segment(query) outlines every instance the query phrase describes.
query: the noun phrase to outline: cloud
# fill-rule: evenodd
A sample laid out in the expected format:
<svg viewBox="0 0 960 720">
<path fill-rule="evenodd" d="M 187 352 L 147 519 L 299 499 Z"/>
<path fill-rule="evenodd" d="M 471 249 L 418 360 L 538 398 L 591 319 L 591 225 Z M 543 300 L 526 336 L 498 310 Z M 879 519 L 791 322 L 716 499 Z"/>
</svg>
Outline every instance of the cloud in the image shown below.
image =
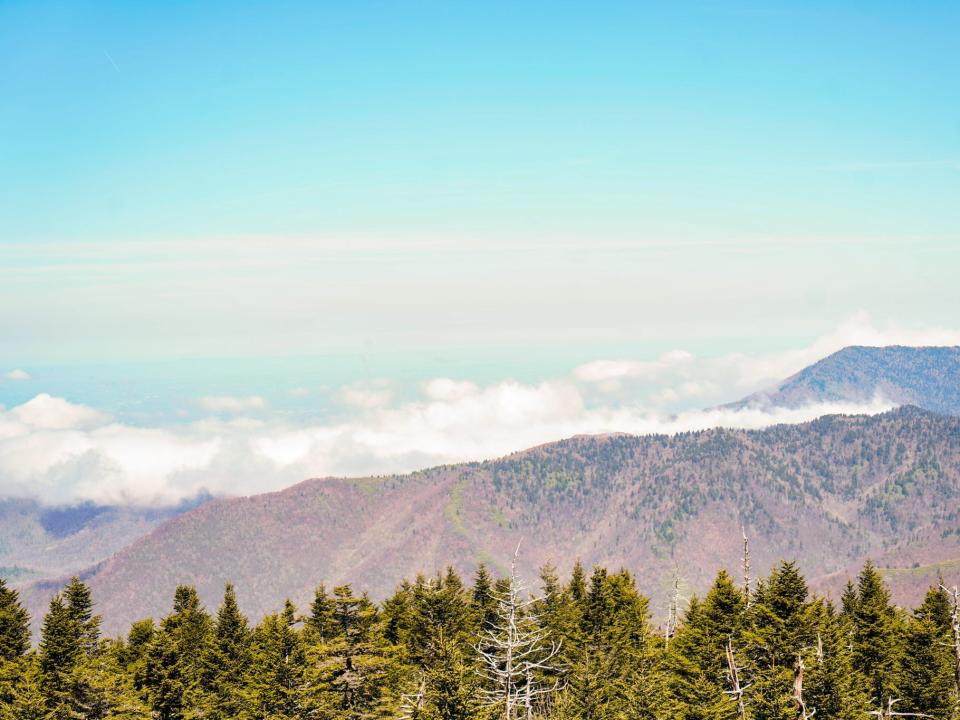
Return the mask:
<svg viewBox="0 0 960 720">
<path fill-rule="evenodd" d="M 231 396 L 207 396 L 199 399 L 199 403 L 202 408 L 211 412 L 218 412 L 239 413 L 251 410 L 258 410 L 266 408 L 266 402 L 261 396 L 247 396 L 243 397 Z"/>
<path fill-rule="evenodd" d="M 598 392 L 621 397 L 628 395 L 658 408 L 688 409 L 693 405 L 701 407 L 736 400 L 742 396 L 773 385 L 809 365 L 845 347 L 853 345 L 877 346 L 892 345 L 928 346 L 935 345 L 960 345 L 960 331 L 943 328 L 912 329 L 890 324 L 883 327 L 876 326 L 866 312 L 858 312 L 832 331 L 816 339 L 807 347 L 779 352 L 753 354 L 731 353 L 716 357 L 699 357 L 682 350 L 667 352 L 655 360 L 611 359 L 594 361 L 575 368 L 572 374 L 576 380 L 594 387 Z"/>
<path fill-rule="evenodd" d="M 19 368 L 8 371 L 3 377 L 4 379 L 12 381 L 26 381 L 31 379 L 31 375 L 24 370 Z"/>
<path fill-rule="evenodd" d="M 863 404 L 833 403 L 794 408 L 694 409 L 681 406 L 694 402 L 700 407 L 738 399 L 847 344 L 960 344 L 960 332 L 942 329 L 919 331 L 875 327 L 865 315 L 858 315 L 805 348 L 786 352 L 701 358 L 685 352 L 670 352 L 652 360 L 615 359 L 583 364 L 564 377 L 532 383 L 509 380 L 487 384 L 437 377 L 423 384 L 415 395 L 398 398 L 389 382 L 375 381 L 345 386 L 338 395 L 345 412 L 323 414 L 324 420 L 294 422 L 284 411 L 264 412 L 268 404 L 261 397 L 206 397 L 201 404 L 212 416 L 189 424 L 158 428 L 134 427 L 91 408 L 43 393 L 0 414 L 0 496 L 30 496 L 53 502 L 88 500 L 106 503 L 172 503 L 203 490 L 216 494 L 241 495 L 275 490 L 309 477 L 370 475 L 410 471 L 438 464 L 491 458 L 572 435 L 623 432 L 639 434 L 680 432 L 716 427 L 759 428 L 778 423 L 795 423 L 834 413 L 877 413 L 893 406 L 881 396 Z M 256 419 L 243 415 L 244 411 L 259 411 Z"/>
</svg>

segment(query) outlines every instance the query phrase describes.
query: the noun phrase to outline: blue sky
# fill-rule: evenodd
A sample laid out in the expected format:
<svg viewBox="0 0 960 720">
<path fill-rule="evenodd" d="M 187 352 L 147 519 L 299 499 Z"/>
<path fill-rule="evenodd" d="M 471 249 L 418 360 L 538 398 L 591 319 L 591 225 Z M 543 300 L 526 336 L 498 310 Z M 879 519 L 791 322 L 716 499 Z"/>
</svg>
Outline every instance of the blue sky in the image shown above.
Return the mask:
<svg viewBox="0 0 960 720">
<path fill-rule="evenodd" d="M 956 3 L 833 2 L 509 3 L 369 2 L 338 3 L 10 2 L 0 3 L 0 403 L 12 412 L 40 394 L 104 413 L 99 420 L 51 400 L 7 420 L 20 429 L 60 424 L 58 412 L 101 431 L 108 418 L 144 429 L 222 419 L 363 425 L 363 414 L 404 406 L 404 421 L 435 403 L 492 403 L 502 410 L 518 398 L 561 398 L 575 423 L 542 425 L 532 442 L 569 430 L 601 430 L 624 419 L 612 413 L 581 423 L 583 409 L 641 404 L 644 412 L 686 410 L 732 399 L 847 341 L 952 340 L 960 300 L 960 101 L 956 39 L 960 8 Z M 586 390 L 577 370 L 602 359 L 626 362 L 633 389 Z M 488 446 L 439 442 L 400 465 L 513 449 L 506 440 Z M 364 461 L 318 464 L 334 472 L 390 468 L 397 452 L 365 451 Z M 450 397 L 430 395 L 437 377 L 468 383 Z M 101 447 L 78 436 L 65 453 Z"/>
</svg>

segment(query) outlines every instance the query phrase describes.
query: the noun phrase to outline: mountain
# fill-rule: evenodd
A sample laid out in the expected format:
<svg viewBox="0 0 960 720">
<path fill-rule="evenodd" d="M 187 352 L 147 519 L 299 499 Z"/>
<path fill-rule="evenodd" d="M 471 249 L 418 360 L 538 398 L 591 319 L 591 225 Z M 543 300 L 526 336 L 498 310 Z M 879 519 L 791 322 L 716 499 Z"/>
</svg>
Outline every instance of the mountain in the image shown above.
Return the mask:
<svg viewBox="0 0 960 720">
<path fill-rule="evenodd" d="M 403 578 L 451 565 L 468 574 L 483 560 L 499 571 L 522 539 L 522 570 L 532 580 L 539 565 L 549 560 L 567 568 L 574 558 L 630 568 L 655 601 L 664 600 L 675 567 L 691 589 L 702 589 L 719 567 L 738 567 L 742 522 L 751 536 L 754 571 L 760 574 L 779 558 L 796 558 L 807 573 L 828 584 L 872 555 L 910 564 L 890 570 L 908 571 L 909 581 L 900 585 L 904 598 L 914 599 L 939 568 L 955 583 L 960 553 L 957 510 L 960 499 L 960 420 L 910 407 L 876 416 L 829 416 L 805 424 L 775 426 L 758 432 L 717 429 L 676 435 L 575 437 L 488 462 L 440 467 L 407 475 L 357 479 L 312 479 L 277 493 L 213 501 L 168 521 L 94 569 L 88 576 L 109 631 L 118 631 L 137 618 L 167 613 L 176 583 L 194 583 L 208 607 L 216 607 L 226 580 L 235 582 L 242 607 L 254 617 L 277 608 L 287 596 L 303 607 L 316 583 L 336 584 L 349 579 L 381 598 Z M 43 583 L 26 590 L 35 614 L 41 611 L 53 588 Z"/>
<path fill-rule="evenodd" d="M 170 518 L 194 508 L 210 498 L 200 497 L 189 502 L 166 508 L 144 508 L 83 503 L 70 506 L 49 506 L 30 499 L 14 499 L 0 500 L 0 577 L 15 583 L 41 579 L 51 580 L 83 571 L 117 552 Z"/>
<path fill-rule="evenodd" d="M 822 402 L 868 402 L 879 396 L 900 405 L 914 405 L 938 413 L 960 415 L 960 347 L 911 347 L 899 346 L 877 347 L 850 346 L 832 354 L 788 378 L 773 389 L 759 392 L 725 407 L 736 408 L 751 406 L 797 407 Z"/>
</svg>

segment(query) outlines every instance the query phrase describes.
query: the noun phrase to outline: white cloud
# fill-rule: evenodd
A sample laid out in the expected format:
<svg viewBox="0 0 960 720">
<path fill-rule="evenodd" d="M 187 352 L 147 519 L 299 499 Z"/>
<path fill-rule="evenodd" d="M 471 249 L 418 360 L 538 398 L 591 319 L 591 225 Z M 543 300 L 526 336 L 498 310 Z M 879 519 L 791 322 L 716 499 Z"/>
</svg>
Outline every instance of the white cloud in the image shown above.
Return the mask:
<svg viewBox="0 0 960 720">
<path fill-rule="evenodd" d="M 847 346 L 856 345 L 876 346 L 893 345 L 927 346 L 936 345 L 960 345 L 960 331 L 945 328 L 911 329 L 893 325 L 877 327 L 866 313 L 859 311 L 833 331 L 818 338 L 807 347 L 779 352 L 754 354 L 732 353 L 717 357 L 699 357 L 682 350 L 671 351 L 652 361 L 625 359 L 598 360 L 575 368 L 572 375 L 575 379 L 593 386 L 602 393 L 633 396 L 655 407 L 661 408 L 695 404 L 700 407 L 736 400 L 742 396 L 770 386 L 811 364 Z"/>
<path fill-rule="evenodd" d="M 12 381 L 26 381 L 31 379 L 31 375 L 29 373 L 22 369 L 17 368 L 9 371 L 3 377 L 4 379 Z"/>
<path fill-rule="evenodd" d="M 128 425 L 86 406 L 42 393 L 23 404 L 0 412 L 0 495 L 32 496 L 55 502 L 82 500 L 147 503 L 174 502 L 204 489 L 215 494 L 241 495 L 274 490 L 308 477 L 404 472 L 437 464 L 489 458 L 572 435 L 615 432 L 672 433 L 715 427 L 758 428 L 773 424 L 805 421 L 827 413 L 876 413 L 892 406 L 880 396 L 865 404 L 821 404 L 793 409 L 674 409 L 678 404 L 732 401 L 847 344 L 960 344 L 960 332 L 938 329 L 918 332 L 876 327 L 860 314 L 804 349 L 760 355 L 735 354 L 709 360 L 680 352 L 668 353 L 652 361 L 617 360 L 586 364 L 566 377 L 538 383 L 506 381 L 485 385 L 446 378 L 431 379 L 412 400 L 397 400 L 389 383 L 378 381 L 346 386 L 339 395 L 348 411 L 336 420 L 293 423 L 284 412 L 260 413 L 256 419 L 241 414 L 267 408 L 261 397 L 206 397 L 201 405 L 213 413 L 241 413 L 229 418 L 215 416 L 181 426 L 150 429 Z"/>
<path fill-rule="evenodd" d="M 199 403 L 201 407 L 211 412 L 221 412 L 238 413 L 253 410 L 259 410 L 266 407 L 266 402 L 261 396 L 247 396 L 243 397 L 231 396 L 207 396 L 199 399 Z"/>
</svg>

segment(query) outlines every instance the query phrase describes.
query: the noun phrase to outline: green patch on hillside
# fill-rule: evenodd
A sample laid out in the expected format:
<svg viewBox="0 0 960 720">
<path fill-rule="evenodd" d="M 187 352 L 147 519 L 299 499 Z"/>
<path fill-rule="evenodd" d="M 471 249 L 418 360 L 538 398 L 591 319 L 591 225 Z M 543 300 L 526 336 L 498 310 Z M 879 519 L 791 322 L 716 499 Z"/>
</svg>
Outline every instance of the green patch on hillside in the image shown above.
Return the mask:
<svg viewBox="0 0 960 720">
<path fill-rule="evenodd" d="M 466 537 L 467 533 L 462 517 L 463 505 L 462 493 L 466 483 L 466 479 L 462 478 L 454 484 L 451 490 L 450 500 L 445 509 L 445 513 L 447 517 L 453 525 L 457 533 Z"/>
<path fill-rule="evenodd" d="M 919 577 L 925 576 L 936 572 L 953 571 L 960 569 L 960 559 L 953 559 L 941 562 L 923 565 L 917 564 L 910 567 L 878 567 L 878 571 L 885 577 L 905 576 L 904 575 Z"/>
</svg>

